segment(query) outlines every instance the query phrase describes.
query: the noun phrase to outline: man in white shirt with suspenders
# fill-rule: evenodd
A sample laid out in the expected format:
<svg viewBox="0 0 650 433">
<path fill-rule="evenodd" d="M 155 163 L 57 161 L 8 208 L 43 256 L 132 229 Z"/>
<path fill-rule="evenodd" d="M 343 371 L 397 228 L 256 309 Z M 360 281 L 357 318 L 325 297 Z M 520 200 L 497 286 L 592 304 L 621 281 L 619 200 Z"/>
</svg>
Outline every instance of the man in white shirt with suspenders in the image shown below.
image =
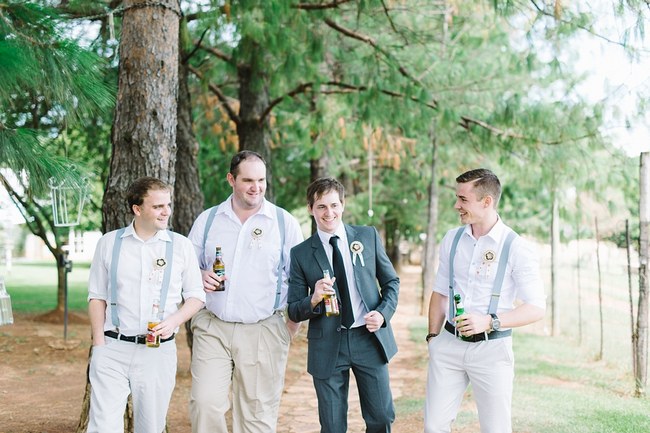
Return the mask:
<svg viewBox="0 0 650 433">
<path fill-rule="evenodd" d="M 426 338 L 428 344 L 429 360 L 425 410 L 425 433 L 449 433 L 468 385 L 471 384 L 478 411 L 481 433 L 511 433 L 511 407 L 514 373 L 514 358 L 512 348 L 512 329 L 541 320 L 544 316 L 546 306 L 545 295 L 539 269 L 538 256 L 531 246 L 503 223 L 498 214 L 497 207 L 501 194 L 501 185 L 496 175 L 487 169 L 475 169 L 460 175 L 457 179 L 455 207 L 464 226 L 449 231 L 441 241 L 439 266 L 429 308 L 429 333 Z M 460 294 L 465 313 L 456 317 L 455 294 Z M 515 308 L 515 299 L 520 301 Z"/>
<path fill-rule="evenodd" d="M 299 325 L 284 318 L 287 301 L 290 249 L 304 239 L 299 224 L 291 214 L 264 199 L 266 187 L 266 164 L 259 153 L 242 150 L 232 158 L 227 180 L 232 188 L 232 195 L 220 204 L 204 211 L 196 220 L 188 236 L 194 245 L 202 269 L 204 289 L 207 293 L 206 307 L 192 319 L 193 347 L 191 368 L 192 384 L 190 399 L 190 415 L 193 433 L 228 433 L 226 415 L 232 404 L 232 433 L 275 433 L 290 341 Z M 212 270 L 216 247 L 221 247 L 226 276 L 218 276 Z"/>
<path fill-rule="evenodd" d="M 160 433 L 165 429 L 167 411 L 175 384 L 177 361 L 174 337 L 180 325 L 203 307 L 205 299 L 198 263 L 191 244 L 185 236 L 166 230 L 171 213 L 171 188 L 165 183 L 153 177 L 142 177 L 133 182 L 127 190 L 127 202 L 135 218 L 129 226 L 105 234 L 98 243 L 90 270 L 88 299 L 93 343 L 89 372 L 89 376 L 92 389 L 90 407 L 88 433 L 124 433 L 123 417 L 128 396 L 133 395 L 134 431 L 138 433 Z M 154 327 L 151 337 L 160 339 L 159 347 L 147 347 L 148 324 L 155 302 L 159 307 L 160 323 Z"/>
</svg>

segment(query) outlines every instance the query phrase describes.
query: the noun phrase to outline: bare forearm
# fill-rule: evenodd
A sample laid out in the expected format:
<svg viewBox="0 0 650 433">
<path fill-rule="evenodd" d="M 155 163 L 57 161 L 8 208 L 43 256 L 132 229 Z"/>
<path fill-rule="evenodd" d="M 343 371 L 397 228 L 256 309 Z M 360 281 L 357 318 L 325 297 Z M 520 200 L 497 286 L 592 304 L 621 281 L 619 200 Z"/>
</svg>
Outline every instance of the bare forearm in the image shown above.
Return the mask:
<svg viewBox="0 0 650 433">
<path fill-rule="evenodd" d="M 429 322 L 428 327 L 429 333 L 433 333 L 437 334 L 441 331 L 445 317 L 446 313 L 447 297 L 440 294 L 434 291 L 430 297 L 428 319 L 429 317 Z"/>
<path fill-rule="evenodd" d="M 524 326 L 538 321 L 544 318 L 545 309 L 529 304 L 522 304 L 510 311 L 499 314 L 499 320 L 500 318 L 502 328 L 514 328 Z"/>
<path fill-rule="evenodd" d="M 173 315 L 166 319 L 166 321 L 173 321 L 175 327 L 179 326 L 188 320 L 202 308 L 205 303 L 196 298 L 188 298 L 183 304 L 180 309 L 176 311 Z"/>
<path fill-rule="evenodd" d="M 91 327 L 91 336 L 92 334 L 93 345 L 100 345 L 104 344 L 104 326 L 106 310 L 106 301 L 99 299 L 90 299 L 88 308 Z"/>
</svg>

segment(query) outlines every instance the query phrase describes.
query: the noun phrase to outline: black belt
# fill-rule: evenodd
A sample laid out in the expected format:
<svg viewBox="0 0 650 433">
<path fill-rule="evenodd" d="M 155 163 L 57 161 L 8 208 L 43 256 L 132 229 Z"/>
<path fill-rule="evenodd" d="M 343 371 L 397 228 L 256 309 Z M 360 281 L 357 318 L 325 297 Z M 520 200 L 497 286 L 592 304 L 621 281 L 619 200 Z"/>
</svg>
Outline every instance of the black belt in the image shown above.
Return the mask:
<svg viewBox="0 0 650 433">
<path fill-rule="evenodd" d="M 106 336 L 123 341 L 139 344 L 146 344 L 146 335 L 127 336 L 120 334 L 114 331 L 105 331 L 104 334 Z M 161 343 L 169 341 L 175 339 L 175 334 L 172 334 L 170 337 L 160 340 Z"/>
<path fill-rule="evenodd" d="M 487 339 L 490 340 L 501 338 L 509 337 L 512 333 L 511 329 L 503 331 L 493 331 L 489 333 L 482 333 L 476 334 L 469 336 L 462 336 L 459 334 L 457 334 L 456 328 L 449 322 L 445 320 L 445 329 L 452 334 L 456 335 L 464 341 L 471 342 L 476 342 L 485 341 L 487 335 Z"/>
</svg>

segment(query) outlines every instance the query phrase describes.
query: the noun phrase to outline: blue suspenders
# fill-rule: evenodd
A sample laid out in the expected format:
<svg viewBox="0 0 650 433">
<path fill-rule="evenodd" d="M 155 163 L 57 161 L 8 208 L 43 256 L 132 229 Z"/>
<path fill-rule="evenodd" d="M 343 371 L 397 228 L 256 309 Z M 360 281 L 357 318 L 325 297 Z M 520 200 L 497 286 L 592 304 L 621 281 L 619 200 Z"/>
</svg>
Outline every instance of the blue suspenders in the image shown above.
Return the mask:
<svg viewBox="0 0 650 433">
<path fill-rule="evenodd" d="M 283 210 L 280 207 L 276 206 L 276 210 L 278 225 L 280 236 L 280 258 L 277 271 L 278 275 L 277 281 L 276 294 L 274 305 L 274 311 L 278 309 L 280 300 L 282 284 L 282 272 L 284 264 L 285 227 Z M 210 209 L 206 223 L 203 236 L 203 247 L 205 252 L 207 244 L 207 237 L 219 206 L 215 206 Z"/>
<path fill-rule="evenodd" d="M 510 231 L 503 245 L 496 274 L 490 302 L 488 309 L 488 314 L 496 314 L 497 309 L 506 268 L 512 242 L 517 236 L 514 231 Z M 449 262 L 449 320 L 455 316 L 455 304 L 453 299 L 454 295 L 454 259 L 458 244 L 461 237 L 465 230 L 465 226 L 461 226 L 457 231 L 454 237 L 450 253 Z"/>
<path fill-rule="evenodd" d="M 118 333 L 120 324 L 117 309 L 117 269 L 118 267 L 122 242 L 122 237 L 126 228 L 121 228 L 116 232 L 116 236 L 113 248 L 110 273 L 110 283 L 112 322 L 116 328 Z M 169 231 L 170 241 L 166 243 L 166 253 L 165 258 L 166 262 L 166 266 L 161 287 L 160 302 L 160 313 L 164 315 L 164 310 L 171 277 L 171 271 L 173 263 L 173 233 Z"/>
</svg>

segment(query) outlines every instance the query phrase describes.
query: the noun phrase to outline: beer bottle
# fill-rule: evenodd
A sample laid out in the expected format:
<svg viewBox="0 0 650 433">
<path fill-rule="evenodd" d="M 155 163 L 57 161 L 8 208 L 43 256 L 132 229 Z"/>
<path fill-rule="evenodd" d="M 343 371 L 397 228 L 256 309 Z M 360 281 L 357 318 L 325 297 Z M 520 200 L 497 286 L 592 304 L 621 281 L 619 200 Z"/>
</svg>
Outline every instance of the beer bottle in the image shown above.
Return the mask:
<svg viewBox="0 0 650 433">
<path fill-rule="evenodd" d="M 216 245 L 215 259 L 213 265 L 213 271 L 217 276 L 221 277 L 225 275 L 225 265 L 223 261 L 221 247 Z M 225 284 L 222 282 L 216 287 L 215 291 L 225 291 Z"/>
<path fill-rule="evenodd" d="M 160 335 L 154 336 L 153 328 L 161 322 L 159 300 L 155 299 L 153 303 L 152 308 L 151 316 L 148 322 L 148 331 L 146 337 L 146 346 L 149 347 L 155 348 L 160 346 Z"/>
<path fill-rule="evenodd" d="M 324 294 L 325 313 L 327 317 L 336 316 L 340 315 L 337 297 L 335 293 L 333 294 Z M 330 279 L 329 271 L 326 268 L 323 272 L 323 278 Z"/>
<path fill-rule="evenodd" d="M 454 300 L 456 307 L 456 311 L 455 316 L 457 317 L 465 313 L 464 306 L 464 305 L 461 299 L 461 295 L 457 293 L 455 294 L 454 295 Z M 458 333 L 457 336 L 459 339 L 467 341 L 468 339 L 467 337 L 463 336 Z M 455 326 L 458 326 L 458 324 L 463 321 L 457 321 Z"/>
</svg>

